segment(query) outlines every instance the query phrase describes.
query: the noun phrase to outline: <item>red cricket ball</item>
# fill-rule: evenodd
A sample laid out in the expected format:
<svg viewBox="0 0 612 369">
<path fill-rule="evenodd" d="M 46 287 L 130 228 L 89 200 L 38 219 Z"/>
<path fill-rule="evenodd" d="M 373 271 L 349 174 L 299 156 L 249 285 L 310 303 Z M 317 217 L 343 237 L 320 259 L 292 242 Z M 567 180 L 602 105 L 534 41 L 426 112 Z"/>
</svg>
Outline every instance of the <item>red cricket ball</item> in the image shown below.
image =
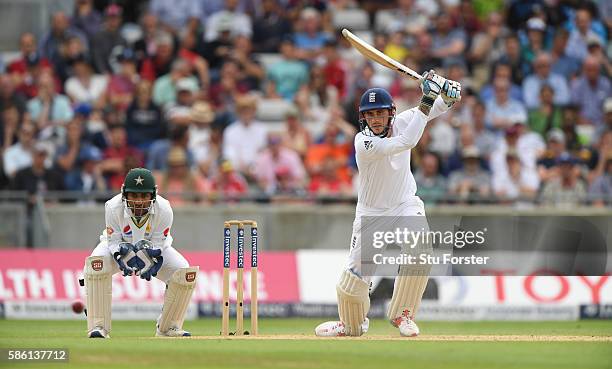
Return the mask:
<svg viewBox="0 0 612 369">
<path fill-rule="evenodd" d="M 84 310 L 85 306 L 81 301 L 76 301 L 72 303 L 72 308 L 73 312 L 77 314 L 81 314 Z"/>
</svg>

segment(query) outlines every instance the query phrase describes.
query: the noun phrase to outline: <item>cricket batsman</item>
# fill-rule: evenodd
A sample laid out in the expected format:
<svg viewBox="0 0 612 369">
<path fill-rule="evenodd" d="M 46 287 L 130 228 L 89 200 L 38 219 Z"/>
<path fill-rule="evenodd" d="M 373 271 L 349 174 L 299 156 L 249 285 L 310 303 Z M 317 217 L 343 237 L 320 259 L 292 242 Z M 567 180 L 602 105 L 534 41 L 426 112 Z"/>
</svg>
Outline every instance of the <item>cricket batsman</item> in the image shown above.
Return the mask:
<svg viewBox="0 0 612 369">
<path fill-rule="evenodd" d="M 184 317 L 195 286 L 198 267 L 190 267 L 187 261 L 172 245 L 171 229 L 173 220 L 173 212 L 169 202 L 157 194 L 157 188 L 153 175 L 148 169 L 136 168 L 129 171 L 124 180 L 121 192 L 105 203 L 105 229 L 100 237 L 100 242 L 85 261 L 84 274 L 84 281 L 86 292 L 88 338 L 108 338 L 111 330 L 111 309 L 112 289 L 111 278 L 113 274 L 120 272 L 125 276 L 138 276 L 149 281 L 153 276 L 167 284 L 162 311 L 157 321 L 156 336 L 179 337 L 192 335 L 183 329 Z"/>
<path fill-rule="evenodd" d="M 369 88 L 361 97 L 359 108 L 359 120 L 361 131 L 356 135 L 354 143 L 359 174 L 358 200 L 353 228 L 347 269 L 342 274 L 336 287 L 340 321 L 331 321 L 320 324 L 315 330 L 316 336 L 360 336 L 368 331 L 369 323 L 367 316 L 370 307 L 369 290 L 371 277 L 362 273 L 361 256 L 361 217 L 389 217 L 393 219 L 409 216 L 426 221 L 423 202 L 416 194 L 416 184 L 410 168 L 410 150 L 416 146 L 424 131 L 427 122 L 448 110 L 453 104 L 461 99 L 461 84 L 455 81 L 447 80 L 431 71 L 424 73 L 421 84 L 422 94 L 420 105 L 397 114 L 394 102 L 388 92 L 381 88 Z M 414 320 L 428 280 L 430 267 L 402 265 L 395 280 L 393 295 L 386 315 L 392 324 L 398 328 L 401 335 L 409 337 L 419 335 L 419 329 Z M 401 270 L 412 268 L 417 270 Z"/>
</svg>

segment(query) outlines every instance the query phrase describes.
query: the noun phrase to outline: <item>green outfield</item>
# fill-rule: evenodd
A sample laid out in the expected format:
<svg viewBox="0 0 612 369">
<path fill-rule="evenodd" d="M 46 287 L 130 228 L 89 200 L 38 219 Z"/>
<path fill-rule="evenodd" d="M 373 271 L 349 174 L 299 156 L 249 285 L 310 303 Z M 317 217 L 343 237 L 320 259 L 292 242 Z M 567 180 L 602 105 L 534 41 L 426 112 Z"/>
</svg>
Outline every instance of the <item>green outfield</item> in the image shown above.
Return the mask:
<svg viewBox="0 0 612 369">
<path fill-rule="evenodd" d="M 548 368 L 561 369 L 612 368 L 612 321 L 544 322 L 419 322 L 422 332 L 421 338 L 399 340 L 397 331 L 383 320 L 372 321 L 367 339 L 313 339 L 313 329 L 321 319 L 260 319 L 260 337 L 241 339 L 209 337 L 218 335 L 220 318 L 185 322 L 185 326 L 196 337 L 183 339 L 153 339 L 154 322 L 115 321 L 110 340 L 92 340 L 84 337 L 85 321 L 22 321 L 0 320 L 0 348 L 69 348 L 69 364 L 19 363 L 0 362 L 0 368 L 101 368 L 105 369 L 133 367 L 140 368 L 240 368 L 244 369 L 265 368 L 417 368 L 423 369 L 436 368 L 470 369 L 487 368 Z"/>
</svg>

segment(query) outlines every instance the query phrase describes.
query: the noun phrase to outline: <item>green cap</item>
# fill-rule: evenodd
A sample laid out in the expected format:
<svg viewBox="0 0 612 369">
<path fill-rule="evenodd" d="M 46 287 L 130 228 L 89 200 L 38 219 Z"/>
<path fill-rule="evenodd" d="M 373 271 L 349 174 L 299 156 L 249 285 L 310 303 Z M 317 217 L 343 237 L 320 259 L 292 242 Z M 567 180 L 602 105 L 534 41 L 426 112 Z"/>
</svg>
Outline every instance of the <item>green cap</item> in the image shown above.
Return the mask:
<svg viewBox="0 0 612 369">
<path fill-rule="evenodd" d="M 140 193 L 151 193 L 155 194 L 156 188 L 155 180 L 150 170 L 143 168 L 135 168 L 130 170 L 126 176 L 124 181 L 123 190 L 124 194 L 129 192 Z"/>
</svg>

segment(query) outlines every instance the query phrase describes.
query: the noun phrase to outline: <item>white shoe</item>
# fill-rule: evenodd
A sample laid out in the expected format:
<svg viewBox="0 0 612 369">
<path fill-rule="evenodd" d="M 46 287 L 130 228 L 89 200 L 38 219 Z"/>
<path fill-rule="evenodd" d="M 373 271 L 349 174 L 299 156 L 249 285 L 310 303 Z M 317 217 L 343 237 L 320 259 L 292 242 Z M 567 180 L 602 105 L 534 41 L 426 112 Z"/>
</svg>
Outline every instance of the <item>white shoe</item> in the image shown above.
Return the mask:
<svg viewBox="0 0 612 369">
<path fill-rule="evenodd" d="M 409 314 L 409 310 L 404 310 L 401 316 L 392 320 L 391 319 L 391 324 L 399 329 L 401 336 L 408 337 L 415 337 L 419 335 L 420 331 L 418 327 Z"/>
<path fill-rule="evenodd" d="M 110 338 L 110 336 L 105 329 L 99 326 L 97 326 L 88 332 L 88 338 Z"/>
<path fill-rule="evenodd" d="M 156 337 L 190 337 L 191 333 L 187 331 L 174 327 L 170 328 L 167 332 L 160 332 L 159 327 L 157 327 L 156 332 Z"/>
<path fill-rule="evenodd" d="M 343 322 L 339 321 L 329 321 L 322 323 L 315 328 L 315 335 L 321 337 L 341 337 L 346 336 L 345 326 Z M 367 317 L 362 324 L 362 334 L 367 333 L 369 326 L 369 320 Z"/>
</svg>

